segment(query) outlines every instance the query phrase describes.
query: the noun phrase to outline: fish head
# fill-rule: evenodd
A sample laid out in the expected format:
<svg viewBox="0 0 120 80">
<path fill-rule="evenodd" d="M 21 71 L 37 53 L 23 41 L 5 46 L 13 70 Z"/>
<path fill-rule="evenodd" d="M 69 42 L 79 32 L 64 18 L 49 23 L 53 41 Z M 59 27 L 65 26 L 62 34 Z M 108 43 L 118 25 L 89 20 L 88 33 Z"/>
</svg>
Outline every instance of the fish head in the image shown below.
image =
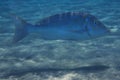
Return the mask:
<svg viewBox="0 0 120 80">
<path fill-rule="evenodd" d="M 110 30 L 100 21 L 95 17 L 94 16 L 90 16 L 86 19 L 87 23 L 87 28 L 89 32 L 89 34 L 93 37 L 97 37 L 106 35 L 110 33 Z"/>
</svg>

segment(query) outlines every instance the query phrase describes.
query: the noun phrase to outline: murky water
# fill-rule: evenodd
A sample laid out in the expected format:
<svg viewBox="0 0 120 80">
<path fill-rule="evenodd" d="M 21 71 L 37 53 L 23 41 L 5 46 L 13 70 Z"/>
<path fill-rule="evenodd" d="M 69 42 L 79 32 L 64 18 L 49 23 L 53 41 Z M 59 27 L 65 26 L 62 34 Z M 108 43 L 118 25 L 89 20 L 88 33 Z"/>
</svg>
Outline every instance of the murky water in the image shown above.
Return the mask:
<svg viewBox="0 0 120 80">
<path fill-rule="evenodd" d="M 120 60 L 120 48 L 119 50 L 120 44 L 120 39 L 119 35 L 112 35 L 102 37 L 94 39 L 81 41 L 76 41 L 54 40 L 42 40 L 39 36 L 38 34 L 31 34 L 19 43 L 11 45 L 9 43 L 13 35 L 14 31 L 14 24 L 10 18 L 3 16 L 4 14 L 13 13 L 21 17 L 27 21 L 33 24 L 34 24 L 41 19 L 47 16 L 53 15 L 53 14 L 71 11 L 80 11 L 89 13 L 95 16 L 102 22 L 106 25 L 108 29 L 112 29 L 114 30 L 119 34 L 120 29 L 120 8 L 120 1 L 118 0 L 83 0 L 85 1 L 79 0 L 64 0 L 60 1 L 56 0 L 18 0 L 20 1 L 12 0 L 6 0 L 4 1 L 0 0 L 0 33 L 0 74 L 1 80 L 17 80 L 15 79 L 22 80 L 119 80 L 120 78 L 120 64 L 119 66 Z M 90 72 L 88 67 L 86 71 L 81 71 L 81 67 L 88 66 L 92 66 L 95 65 L 103 65 L 111 67 L 107 69 L 103 69 L 101 66 L 101 71 L 94 67 L 95 68 L 91 70 Z M 61 70 L 54 71 L 50 70 L 51 68 L 54 69 L 63 69 L 80 68 L 78 71 L 74 70 L 71 71 Z M 42 69 L 49 69 L 47 72 L 47 70 L 43 71 L 40 70 Z M 92 70 L 96 70 L 95 72 L 93 71 Z"/>
</svg>

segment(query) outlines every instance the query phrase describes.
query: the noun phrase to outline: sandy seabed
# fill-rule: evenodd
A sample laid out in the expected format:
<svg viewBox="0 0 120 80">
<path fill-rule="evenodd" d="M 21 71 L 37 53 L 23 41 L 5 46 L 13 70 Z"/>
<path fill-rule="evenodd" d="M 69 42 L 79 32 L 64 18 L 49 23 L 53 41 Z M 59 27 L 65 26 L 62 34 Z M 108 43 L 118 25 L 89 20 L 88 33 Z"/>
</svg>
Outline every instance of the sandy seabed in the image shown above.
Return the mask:
<svg viewBox="0 0 120 80">
<path fill-rule="evenodd" d="M 52 41 L 48 40 L 44 40 L 40 39 L 38 34 L 31 34 L 23 40 L 17 44 L 9 45 L 9 41 L 12 37 L 13 35 L 14 25 L 10 19 L 0 16 L 0 70 L 0 75 L 1 79 L 0 80 L 120 80 L 120 48 L 119 50 L 120 44 L 120 39 L 119 35 L 110 35 L 102 37 L 96 39 L 81 41 L 74 41 L 54 40 Z M 34 24 L 37 21 L 47 16 L 58 13 L 70 11 L 79 11 L 86 12 L 90 13 L 95 16 L 101 21 L 109 28 L 107 29 L 112 29 L 116 30 L 117 33 L 120 33 L 119 30 L 120 26 L 119 21 L 120 23 L 120 4 L 119 6 L 120 2 L 119 0 L 98 0 L 98 2 L 94 2 L 97 0 L 87 0 L 81 1 L 77 0 L 75 1 L 69 0 L 65 0 L 61 1 L 53 0 L 49 2 L 49 0 L 43 1 L 45 0 L 29 0 L 29 2 L 26 0 L 17 1 L 13 0 L 9 0 L 11 1 L 3 1 L 0 5 L 4 7 L 0 8 L 1 12 L 0 15 L 1 15 L 7 12 L 11 12 L 16 14 L 20 16 L 29 22 Z M 65 68 L 69 69 L 70 68 L 86 66 L 90 66 L 91 65 L 106 65 L 110 67 L 110 68 L 104 71 L 96 72 L 95 73 L 91 72 L 78 72 L 74 71 L 66 72 L 68 71 L 44 72 L 38 72 L 37 69 L 42 68 Z"/>
</svg>

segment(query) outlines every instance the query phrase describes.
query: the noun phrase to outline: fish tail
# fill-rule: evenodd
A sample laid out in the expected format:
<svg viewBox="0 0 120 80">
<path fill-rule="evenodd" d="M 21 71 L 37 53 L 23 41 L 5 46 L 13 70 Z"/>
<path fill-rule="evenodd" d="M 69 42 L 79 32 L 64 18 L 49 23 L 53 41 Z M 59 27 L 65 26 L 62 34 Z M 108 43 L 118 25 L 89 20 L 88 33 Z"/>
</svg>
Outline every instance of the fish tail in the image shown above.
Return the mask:
<svg viewBox="0 0 120 80">
<path fill-rule="evenodd" d="M 21 40 L 27 36 L 28 34 L 28 30 L 27 26 L 29 25 L 26 21 L 17 16 L 13 14 L 10 15 L 10 16 L 12 19 L 15 25 L 15 29 L 13 38 L 12 42 L 15 43 Z"/>
<path fill-rule="evenodd" d="M 28 34 L 28 28 L 26 27 L 30 26 L 34 26 L 33 25 L 26 22 L 26 21 L 12 13 L 10 12 L 12 11 L 11 8 L 10 8 L 6 6 L 2 7 L 1 5 L 0 7 L 0 17 L 2 17 L 8 19 L 12 19 L 13 23 L 14 21 L 15 26 L 14 35 L 12 40 L 11 40 L 7 42 L 14 43 L 15 43 L 21 40 L 27 36 Z"/>
</svg>

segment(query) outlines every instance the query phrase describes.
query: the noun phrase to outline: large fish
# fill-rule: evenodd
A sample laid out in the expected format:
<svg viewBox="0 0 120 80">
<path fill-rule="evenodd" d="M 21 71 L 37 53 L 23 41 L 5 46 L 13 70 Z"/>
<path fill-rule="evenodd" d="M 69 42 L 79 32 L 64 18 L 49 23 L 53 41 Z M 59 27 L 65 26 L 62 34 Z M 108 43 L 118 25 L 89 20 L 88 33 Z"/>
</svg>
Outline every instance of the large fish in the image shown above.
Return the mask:
<svg viewBox="0 0 120 80">
<path fill-rule="evenodd" d="M 52 40 L 83 40 L 90 39 L 105 35 L 110 33 L 110 32 L 96 17 L 90 14 L 79 12 L 65 12 L 67 13 L 56 14 L 45 18 L 41 20 L 36 24 L 34 25 L 30 24 L 18 17 L 14 15 L 12 15 L 12 17 L 15 23 L 15 32 L 13 40 L 13 42 L 17 42 L 21 40 L 30 33 L 37 33 L 37 31 L 40 35 L 41 39 Z"/>
</svg>

